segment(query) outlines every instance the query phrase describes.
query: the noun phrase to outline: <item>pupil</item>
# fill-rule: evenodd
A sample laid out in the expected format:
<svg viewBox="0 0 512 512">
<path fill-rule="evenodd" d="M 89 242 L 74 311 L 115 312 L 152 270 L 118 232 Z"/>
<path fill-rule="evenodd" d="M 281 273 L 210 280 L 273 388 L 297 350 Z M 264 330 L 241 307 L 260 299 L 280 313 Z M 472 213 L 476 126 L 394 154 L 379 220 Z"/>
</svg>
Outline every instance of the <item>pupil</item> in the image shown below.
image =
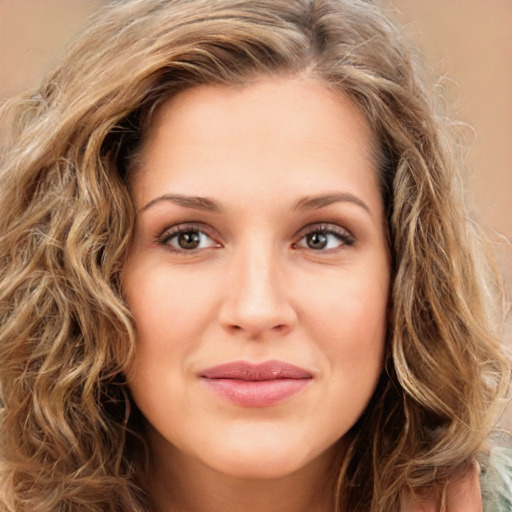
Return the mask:
<svg viewBox="0 0 512 512">
<path fill-rule="evenodd" d="M 307 238 L 307 242 L 309 247 L 313 249 L 321 249 L 326 247 L 327 243 L 327 236 L 323 233 L 315 232 L 317 233 L 311 233 Z"/>
<path fill-rule="evenodd" d="M 200 236 L 198 232 L 194 231 L 190 231 L 188 232 L 184 232 L 179 234 L 178 239 L 178 243 L 181 248 L 186 249 L 196 249 L 200 242 Z"/>
</svg>

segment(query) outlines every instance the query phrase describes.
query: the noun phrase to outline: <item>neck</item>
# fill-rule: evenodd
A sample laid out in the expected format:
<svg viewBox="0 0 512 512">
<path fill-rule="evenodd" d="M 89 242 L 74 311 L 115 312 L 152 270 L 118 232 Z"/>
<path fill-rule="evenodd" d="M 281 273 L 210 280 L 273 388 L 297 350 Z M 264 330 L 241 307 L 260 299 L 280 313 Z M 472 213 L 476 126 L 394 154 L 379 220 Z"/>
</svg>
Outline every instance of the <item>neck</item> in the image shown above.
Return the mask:
<svg viewBox="0 0 512 512">
<path fill-rule="evenodd" d="M 151 469 L 149 473 L 148 490 L 157 512 L 166 512 L 246 512 L 330 512 L 334 511 L 333 492 L 333 481 L 335 477 L 332 473 L 333 454 L 325 454 L 292 474 L 270 479 L 247 479 L 221 473 L 196 460 L 192 460 L 175 450 L 162 456 L 153 457 Z"/>
</svg>

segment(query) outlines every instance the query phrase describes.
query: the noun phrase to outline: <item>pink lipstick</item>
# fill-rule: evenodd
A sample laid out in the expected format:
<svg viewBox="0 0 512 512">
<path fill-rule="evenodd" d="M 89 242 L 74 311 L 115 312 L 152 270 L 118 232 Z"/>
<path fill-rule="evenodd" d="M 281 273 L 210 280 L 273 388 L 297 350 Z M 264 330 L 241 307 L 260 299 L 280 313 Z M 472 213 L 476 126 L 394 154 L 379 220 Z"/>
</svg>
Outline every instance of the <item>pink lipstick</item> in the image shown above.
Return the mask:
<svg viewBox="0 0 512 512">
<path fill-rule="evenodd" d="M 241 361 L 228 363 L 207 369 L 199 373 L 199 376 L 210 389 L 222 398 L 242 407 L 268 407 L 282 402 L 298 393 L 308 385 L 313 380 L 313 374 L 306 370 L 284 362 L 272 360 L 261 364 L 253 364 Z"/>
</svg>

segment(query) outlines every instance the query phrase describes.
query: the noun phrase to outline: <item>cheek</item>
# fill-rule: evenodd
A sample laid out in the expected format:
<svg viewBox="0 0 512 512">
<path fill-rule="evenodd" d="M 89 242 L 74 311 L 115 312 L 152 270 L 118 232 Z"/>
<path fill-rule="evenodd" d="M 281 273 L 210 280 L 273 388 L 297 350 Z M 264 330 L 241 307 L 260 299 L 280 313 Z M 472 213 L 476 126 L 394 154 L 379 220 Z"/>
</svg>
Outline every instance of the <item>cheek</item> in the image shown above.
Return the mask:
<svg viewBox="0 0 512 512">
<path fill-rule="evenodd" d="M 196 338 L 196 333 L 209 318 L 213 303 L 209 294 L 216 288 L 205 279 L 205 275 L 196 276 L 183 272 L 178 272 L 168 269 L 156 268 L 144 268 L 139 271 L 131 273 L 129 279 L 125 280 L 123 288 L 124 294 L 136 323 L 140 345 L 145 345 L 150 343 L 156 346 L 165 346 L 176 347 L 176 343 L 183 347 L 189 346 Z"/>
<path fill-rule="evenodd" d="M 212 301 L 207 291 L 216 288 L 189 278 L 184 279 L 185 274 L 162 270 L 161 266 L 147 266 L 130 273 L 123 284 L 123 292 L 134 318 L 137 331 L 136 356 L 127 376 L 134 383 L 141 381 L 148 383 L 153 377 L 161 382 L 178 379 L 183 371 L 184 364 L 194 352 L 203 339 L 203 334 L 212 316 Z"/>
<path fill-rule="evenodd" d="M 205 296 L 205 292 L 192 280 L 183 278 L 184 274 L 165 270 L 164 265 L 140 267 L 136 272 L 131 273 L 124 283 L 123 292 L 134 318 L 137 331 L 136 356 L 127 372 L 128 383 L 136 403 L 146 417 L 152 419 L 163 418 L 165 424 L 173 415 L 173 411 L 186 409 L 186 403 L 189 398 L 188 391 L 184 387 L 191 358 L 202 342 L 204 330 L 209 318 L 210 304 Z"/>
<path fill-rule="evenodd" d="M 309 319 L 304 323 L 310 330 L 309 337 L 316 340 L 318 348 L 330 369 L 331 377 L 342 387 L 354 391 L 358 388 L 364 393 L 371 393 L 382 369 L 387 325 L 388 281 L 386 273 L 371 272 L 364 275 L 353 276 L 345 275 L 337 279 L 332 279 L 317 288 L 309 294 L 308 307 L 302 311 Z"/>
<path fill-rule="evenodd" d="M 389 290 L 389 281 L 387 272 L 371 271 L 353 272 L 348 268 L 346 271 L 307 283 L 308 296 L 304 296 L 304 304 L 308 305 L 303 310 L 303 314 L 308 315 L 309 319 L 308 323 L 323 331 L 325 340 L 339 340 L 349 344 L 356 343 L 371 344 L 383 338 L 387 325 L 387 309 Z"/>
<path fill-rule="evenodd" d="M 325 349 L 334 354 L 338 353 L 355 360 L 375 355 L 378 357 L 382 352 L 386 331 L 386 321 L 387 301 L 383 298 L 372 302 L 356 295 L 348 297 L 342 297 L 323 310 L 323 321 L 318 328 L 322 330 L 322 337 Z M 322 318 L 318 317 L 320 323 Z"/>
</svg>

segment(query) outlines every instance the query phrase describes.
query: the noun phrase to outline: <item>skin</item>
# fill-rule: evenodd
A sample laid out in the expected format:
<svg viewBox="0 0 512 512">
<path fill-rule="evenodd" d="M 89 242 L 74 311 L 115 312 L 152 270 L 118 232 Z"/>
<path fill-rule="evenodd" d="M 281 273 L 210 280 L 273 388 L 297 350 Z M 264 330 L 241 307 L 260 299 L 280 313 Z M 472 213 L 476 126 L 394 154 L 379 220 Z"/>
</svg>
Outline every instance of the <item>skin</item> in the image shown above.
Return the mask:
<svg viewBox="0 0 512 512">
<path fill-rule="evenodd" d="M 149 489 L 160 511 L 322 511 L 333 510 L 328 488 L 335 445 L 357 421 L 372 395 L 382 369 L 389 284 L 389 259 L 382 202 L 377 183 L 376 166 L 371 157 L 372 135 L 361 114 L 343 94 L 333 92 L 313 79 L 299 78 L 263 78 L 241 89 L 207 85 L 186 90 L 162 105 L 156 113 L 131 184 L 137 215 L 135 234 L 122 276 L 123 290 L 138 327 L 137 355 L 127 378 L 134 399 L 147 420 L 151 462 Z M 213 393 L 197 376 L 201 370 L 232 361 L 262 362 L 277 359 L 311 371 L 313 378 L 301 392 L 272 407 L 240 407 Z M 199 247 L 184 250 L 173 228 L 183 225 L 201 238 Z M 168 199 L 171 194 L 214 199 L 219 211 L 206 211 L 194 203 Z M 312 245 L 315 230 L 327 246 Z M 305 201 L 318 196 L 324 200 Z"/>
<path fill-rule="evenodd" d="M 484 512 L 479 481 L 480 469 L 478 464 L 474 463 L 467 472 L 456 477 L 445 486 L 441 485 L 422 494 L 417 496 L 407 496 L 402 505 L 403 512 L 436 512 L 444 510 L 448 512 Z"/>
</svg>

